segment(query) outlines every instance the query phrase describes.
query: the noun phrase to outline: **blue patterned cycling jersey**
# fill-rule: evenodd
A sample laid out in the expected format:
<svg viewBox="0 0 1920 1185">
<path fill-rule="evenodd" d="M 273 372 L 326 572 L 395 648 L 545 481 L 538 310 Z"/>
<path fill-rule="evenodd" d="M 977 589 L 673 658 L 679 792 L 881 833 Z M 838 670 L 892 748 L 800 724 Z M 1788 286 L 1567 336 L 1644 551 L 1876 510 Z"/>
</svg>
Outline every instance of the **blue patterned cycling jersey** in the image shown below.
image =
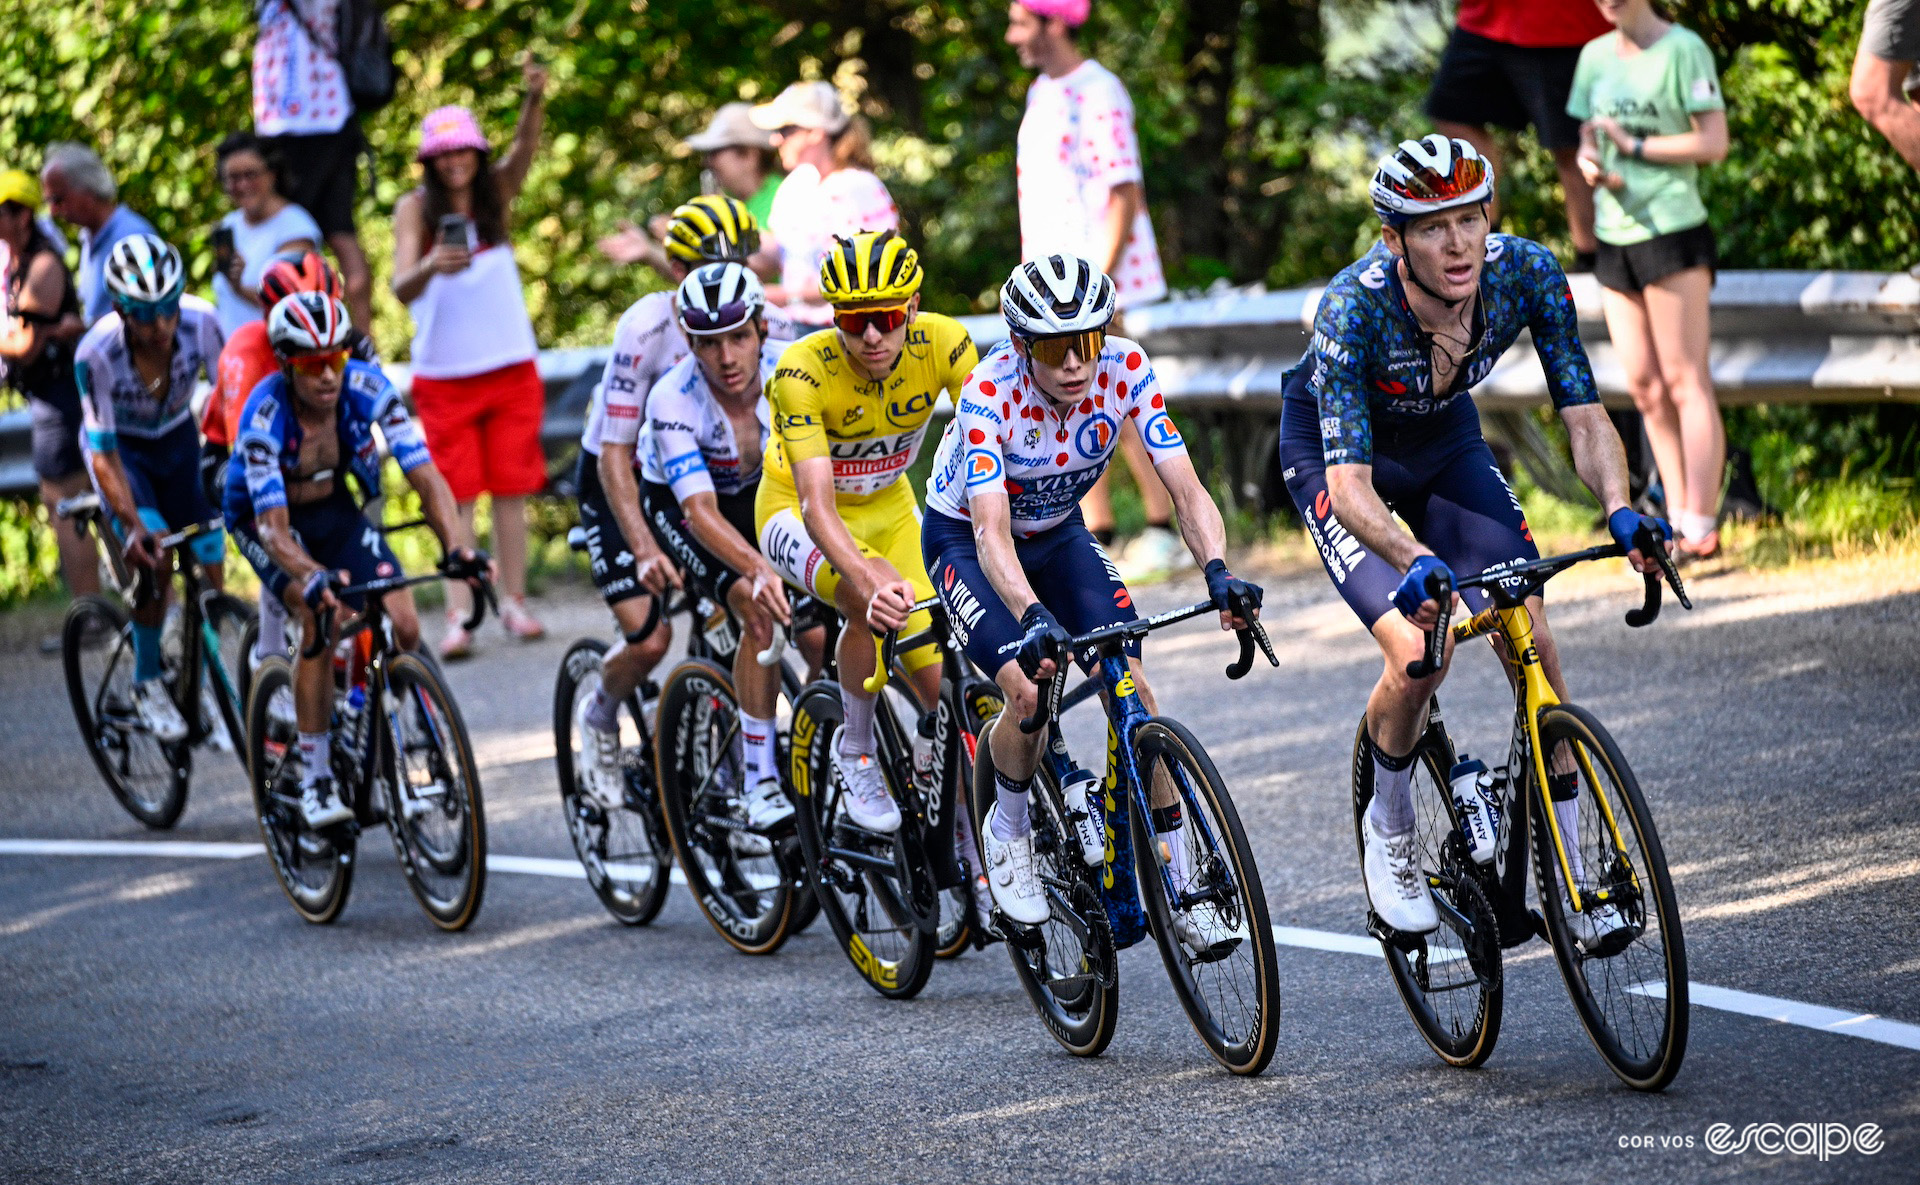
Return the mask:
<svg viewBox="0 0 1920 1185">
<path fill-rule="evenodd" d="M 268 509 L 287 506 L 286 480 L 297 475 L 312 481 L 317 475 L 298 475 L 304 432 L 291 405 L 292 396 L 285 373 L 277 372 L 262 380 L 249 394 L 239 416 L 234 462 L 229 465 L 223 507 L 228 522 L 243 522 Z M 369 498 L 380 492 L 380 448 L 373 431 L 375 426 L 404 473 L 432 461 L 420 429 L 397 392 L 377 366 L 354 359 L 348 361 L 337 409 L 337 428 L 341 461 Z"/>
<path fill-rule="evenodd" d="M 75 348 L 74 363 L 88 447 L 97 452 L 117 451 L 125 437 L 137 447 L 162 439 L 193 419 L 192 399 L 199 376 L 217 387 L 218 359 L 225 341 L 212 305 L 191 295 L 182 297 L 166 393 L 157 399 L 135 364 L 119 312 L 111 312 L 93 324 Z"/>
<path fill-rule="evenodd" d="M 1381 243 L 1340 273 L 1326 289 L 1315 313 L 1313 340 L 1302 362 L 1287 374 L 1284 385 L 1289 396 L 1315 401 L 1326 464 L 1372 464 L 1374 421 L 1405 430 L 1433 421 L 1489 374 L 1523 329 L 1529 329 L 1556 409 L 1599 401 L 1587 356 L 1578 336 L 1576 312 L 1564 273 L 1552 253 L 1535 242 L 1514 236 L 1490 234 L 1474 315 L 1473 340 L 1449 392 L 1434 393 L 1431 380 L 1432 339 L 1419 325 L 1407 303 L 1395 256 Z"/>
</svg>

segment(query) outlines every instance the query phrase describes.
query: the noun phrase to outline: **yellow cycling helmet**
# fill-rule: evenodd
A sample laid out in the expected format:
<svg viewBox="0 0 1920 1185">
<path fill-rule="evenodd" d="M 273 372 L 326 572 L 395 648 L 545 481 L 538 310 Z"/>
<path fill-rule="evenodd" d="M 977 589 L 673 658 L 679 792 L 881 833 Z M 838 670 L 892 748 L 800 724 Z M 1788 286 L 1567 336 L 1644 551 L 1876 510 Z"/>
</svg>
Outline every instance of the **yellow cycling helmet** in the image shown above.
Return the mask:
<svg viewBox="0 0 1920 1185">
<path fill-rule="evenodd" d="M 859 232 L 851 236 L 837 236 L 822 260 L 819 283 L 823 299 L 833 305 L 854 304 L 903 303 L 919 290 L 923 274 L 916 251 L 891 229 Z"/>
<path fill-rule="evenodd" d="M 664 249 L 671 256 L 691 266 L 720 262 L 743 262 L 759 249 L 759 232 L 756 220 L 744 203 L 725 195 L 701 195 L 675 209 L 665 236 Z"/>
</svg>

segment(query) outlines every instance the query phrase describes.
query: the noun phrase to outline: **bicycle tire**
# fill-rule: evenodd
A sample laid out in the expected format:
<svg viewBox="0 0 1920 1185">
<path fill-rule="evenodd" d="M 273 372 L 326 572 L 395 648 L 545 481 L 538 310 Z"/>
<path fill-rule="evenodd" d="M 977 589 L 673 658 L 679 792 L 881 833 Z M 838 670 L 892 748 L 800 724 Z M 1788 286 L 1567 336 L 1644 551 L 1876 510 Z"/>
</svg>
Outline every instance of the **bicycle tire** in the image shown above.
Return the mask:
<svg viewBox="0 0 1920 1185">
<path fill-rule="evenodd" d="M 133 657 L 129 618 L 119 605 L 99 596 L 81 596 L 70 605 L 62 625 L 62 660 L 71 708 L 91 758 L 113 796 L 132 817 L 151 829 L 164 830 L 173 827 L 186 807 L 191 778 L 191 754 L 189 742 L 160 743 L 136 723 L 131 701 Z"/>
<path fill-rule="evenodd" d="M 956 703 L 959 733 L 954 750 L 954 767 L 948 774 L 956 780 L 954 831 L 953 842 L 957 852 L 961 852 L 960 812 L 966 812 L 969 833 L 976 826 L 972 812 L 974 773 L 978 748 L 985 743 L 984 732 L 1004 705 L 996 686 L 974 676 L 966 678 L 950 702 Z M 935 954 L 941 960 L 955 959 L 972 947 L 984 945 L 999 938 L 987 930 L 987 919 L 979 917 L 971 886 L 964 881 L 957 887 L 942 891 L 943 907 L 950 901 L 961 919 L 954 932 Z M 982 857 L 977 848 L 966 848 L 961 860 L 964 875 L 970 879 L 982 865 Z"/>
<path fill-rule="evenodd" d="M 655 735 L 655 760 L 663 817 L 689 891 L 714 930 L 735 949 L 750 956 L 772 954 L 789 938 L 797 912 L 797 897 L 776 854 L 750 855 L 737 850 L 734 830 L 712 823 L 742 787 L 744 771 L 734 763 L 733 744 L 739 733 L 739 713 L 730 673 L 711 658 L 689 658 L 668 673 L 658 701 Z M 763 837 L 776 848 L 784 834 Z"/>
<path fill-rule="evenodd" d="M 1587 850 L 1587 840 L 1609 833 L 1597 811 L 1579 811 L 1585 878 L 1623 894 L 1621 908 L 1635 933 L 1622 949 L 1590 958 L 1576 946 L 1569 926 L 1560 865 L 1543 813 L 1533 824 L 1536 882 L 1547 929 L 1564 984 L 1589 1038 L 1610 1069 L 1627 1085 L 1640 1091 L 1662 1091 L 1678 1073 L 1685 1056 L 1689 1025 L 1688 980 L 1681 920 L 1664 855 L 1651 814 L 1636 779 L 1612 736 L 1589 711 L 1568 703 L 1543 708 L 1538 724 L 1543 751 L 1551 758 L 1561 740 L 1570 740 L 1588 753 L 1587 770 L 1604 773 L 1617 797 L 1585 775 L 1578 783 L 1589 791 L 1575 801 L 1595 802 L 1595 790 L 1606 797 L 1630 847 L 1639 847 L 1639 868 L 1610 842 L 1615 864 L 1596 876 L 1591 870 L 1598 849 Z M 1648 1050 L 1636 1056 L 1620 1024 L 1609 1019 L 1598 996 L 1659 1004 L 1659 1035 Z M 1658 977 L 1651 966 L 1654 951 L 1632 958 L 1649 934 L 1658 934 Z M 1536 784 L 1532 804 L 1540 812 L 1553 809 L 1548 793 Z M 1602 969 L 1597 986 L 1588 969 L 1598 964 Z M 1651 896 L 1640 881 L 1652 880 Z"/>
<path fill-rule="evenodd" d="M 1195 825 L 1204 821 L 1217 846 L 1211 856 L 1192 865 L 1196 877 L 1205 876 L 1214 889 L 1226 882 L 1219 873 L 1229 873 L 1234 891 L 1226 901 L 1193 908 L 1213 908 L 1221 922 L 1244 931 L 1242 941 L 1224 953 L 1205 958 L 1190 956 L 1176 932 L 1148 822 L 1138 808 L 1130 810 L 1137 878 L 1165 969 L 1196 1033 L 1219 1063 L 1238 1076 L 1259 1075 L 1276 1052 L 1281 1005 L 1274 938 L 1259 872 L 1234 804 L 1208 753 L 1188 729 L 1173 719 L 1155 716 L 1138 725 L 1132 736 L 1137 771 L 1151 784 L 1158 762 L 1171 773 L 1184 766 L 1185 776 L 1172 778 L 1180 795 L 1187 842 L 1205 843 L 1204 832 Z M 1251 996 L 1251 1015 L 1227 1028 L 1222 1022 L 1232 996 L 1244 1004 Z M 1231 984 L 1210 972 L 1231 966 L 1242 969 Z"/>
<path fill-rule="evenodd" d="M 457 705 L 436 667 L 414 653 L 399 653 L 388 660 L 386 678 L 387 707 L 382 713 L 381 760 L 378 765 L 386 799 L 389 835 L 410 889 L 435 926 L 445 931 L 463 931 L 475 921 L 485 897 L 487 844 L 483 793 L 469 735 Z M 424 745 L 409 744 L 410 731 L 423 735 Z M 421 804 L 415 813 L 405 808 L 409 798 Z M 409 756 L 416 753 L 424 760 L 417 769 Z"/>
<path fill-rule="evenodd" d="M 204 612 L 207 623 L 221 642 L 220 651 L 202 655 L 206 666 L 201 678 L 210 678 L 213 698 L 243 770 L 246 766 L 246 747 L 244 737 L 246 721 L 246 669 L 258 628 L 256 608 L 240 598 L 220 591 L 204 598 Z M 219 666 L 219 675 L 215 677 L 214 664 Z"/>
<path fill-rule="evenodd" d="M 895 876 L 871 871 L 856 872 L 843 860 L 829 858 L 829 837 L 833 832 L 841 792 L 830 755 L 843 719 L 839 688 L 829 682 L 818 682 L 805 689 L 794 707 L 791 740 L 790 778 L 799 806 L 795 816 L 805 856 L 808 879 L 841 949 L 873 990 L 891 999 L 909 999 L 925 987 L 934 964 L 932 936 L 921 930 L 894 885 Z M 868 899 L 890 925 L 873 927 Z M 903 854 L 898 836 L 891 846 L 896 867 Z"/>
<path fill-rule="evenodd" d="M 574 737 L 574 713 L 582 695 L 599 686 L 602 659 L 608 647 L 600 639 L 580 639 L 565 653 L 556 676 L 552 716 L 559 791 L 569 837 L 597 900 L 622 925 L 643 926 L 654 920 L 668 896 L 673 859 L 653 782 L 653 751 L 647 740 L 641 705 L 634 695 L 623 704 L 643 744 L 622 749 L 622 771 L 629 784 L 625 809 L 610 813 L 582 789 L 578 778 Z M 646 876 L 621 876 L 629 868 Z"/>
<path fill-rule="evenodd" d="M 348 902 L 356 863 L 355 827 L 349 824 L 309 833 L 302 820 L 299 807 L 299 754 L 293 706 L 293 666 L 286 658 L 276 655 L 266 658 L 254 669 L 245 735 L 250 787 L 256 820 L 274 877 L 298 914 L 310 924 L 329 924 L 337 918 Z"/>
<path fill-rule="evenodd" d="M 1052 774 L 1042 762 L 1029 793 L 1036 871 L 1055 899 L 1049 902 L 1056 914 L 1063 904 L 1074 910 L 1087 932 L 1085 940 L 1061 917 L 1027 933 L 1011 932 L 1005 944 L 1017 978 L 1055 1042 L 1076 1057 L 1098 1057 L 1109 1047 L 1117 1028 L 1120 1000 L 1117 955 L 1099 886 L 1100 869 L 1088 868 L 1079 856 L 1078 842 L 1065 822 L 1066 809 Z M 985 819 L 997 796 L 992 754 L 983 737 L 974 763 L 971 796 L 975 819 Z M 1058 977 L 1050 972 L 1056 964 L 1078 968 L 1070 974 Z"/>
<path fill-rule="evenodd" d="M 1424 937 L 1405 936 L 1403 944 L 1381 937 L 1381 945 L 1397 992 L 1412 1022 L 1434 1053 L 1451 1066 L 1469 1068 L 1484 1064 L 1497 1046 L 1504 1010 L 1504 979 L 1501 937 L 1492 903 L 1479 876 L 1466 869 L 1462 851 L 1447 848 L 1456 835 L 1449 804 L 1452 745 L 1439 721 L 1433 720 L 1417 748 L 1412 790 L 1416 819 L 1415 830 L 1423 867 L 1429 874 L 1430 890 L 1467 922 L 1463 928 L 1445 908 L 1438 909 L 1443 922 L 1461 943 L 1457 949 L 1465 958 L 1470 979 L 1450 965 L 1459 961 L 1450 955 L 1439 963 L 1449 967 L 1448 978 L 1434 991 L 1434 945 Z M 1372 800 L 1374 766 L 1363 713 L 1356 732 L 1352 757 L 1354 826 L 1357 857 L 1364 863 L 1362 819 Z M 1444 884 L 1433 887 L 1434 875 L 1441 874 Z"/>
</svg>

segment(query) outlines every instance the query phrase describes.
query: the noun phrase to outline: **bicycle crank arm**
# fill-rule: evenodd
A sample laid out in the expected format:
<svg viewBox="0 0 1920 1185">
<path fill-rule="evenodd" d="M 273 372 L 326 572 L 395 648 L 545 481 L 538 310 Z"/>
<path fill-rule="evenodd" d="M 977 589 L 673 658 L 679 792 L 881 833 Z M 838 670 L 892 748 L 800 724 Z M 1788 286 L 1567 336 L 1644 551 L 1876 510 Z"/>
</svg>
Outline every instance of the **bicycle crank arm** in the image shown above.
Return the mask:
<svg viewBox="0 0 1920 1185">
<path fill-rule="evenodd" d="M 837 860 L 843 863 L 890 875 L 894 874 L 898 871 L 896 862 L 892 855 L 880 856 L 847 848 L 830 846 L 824 855 L 830 860 Z"/>
</svg>

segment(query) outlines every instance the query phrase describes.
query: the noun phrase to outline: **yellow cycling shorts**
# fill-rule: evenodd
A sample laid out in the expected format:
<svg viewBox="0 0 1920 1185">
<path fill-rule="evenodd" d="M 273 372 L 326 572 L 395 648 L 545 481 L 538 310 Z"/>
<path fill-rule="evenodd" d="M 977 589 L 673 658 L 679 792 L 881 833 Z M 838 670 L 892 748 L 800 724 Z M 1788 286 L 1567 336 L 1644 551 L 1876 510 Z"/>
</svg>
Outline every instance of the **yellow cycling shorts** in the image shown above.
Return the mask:
<svg viewBox="0 0 1920 1185">
<path fill-rule="evenodd" d="M 832 606 L 841 577 L 807 531 L 795 487 L 770 471 L 762 477 L 756 498 L 755 515 L 760 551 L 783 580 Z M 836 503 L 836 508 L 863 555 L 886 560 L 913 588 L 916 602 L 935 595 L 921 552 L 919 509 L 907 481 L 897 481 L 867 501 L 856 504 Z M 940 661 L 939 647 L 930 643 L 902 655 L 900 661 L 910 674 Z M 932 628 L 931 614 L 923 609 L 910 617 L 902 636 Z"/>
</svg>

